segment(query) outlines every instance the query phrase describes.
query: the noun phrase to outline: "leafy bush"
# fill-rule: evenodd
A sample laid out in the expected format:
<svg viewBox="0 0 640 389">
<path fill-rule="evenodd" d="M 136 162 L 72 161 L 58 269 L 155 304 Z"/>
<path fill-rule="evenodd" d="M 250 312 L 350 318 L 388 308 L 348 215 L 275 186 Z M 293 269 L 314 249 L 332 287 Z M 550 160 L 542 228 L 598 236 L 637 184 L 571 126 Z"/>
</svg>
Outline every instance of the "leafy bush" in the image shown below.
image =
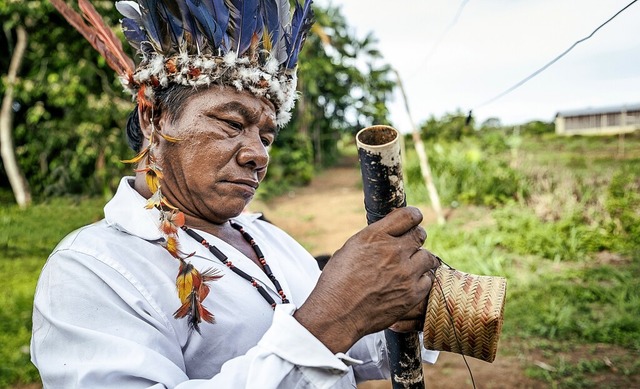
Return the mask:
<svg viewBox="0 0 640 389">
<path fill-rule="evenodd" d="M 467 123 L 467 116 L 459 110 L 454 113 L 449 114 L 445 114 L 442 118 L 438 119 L 432 115 L 421 127 L 420 132 L 422 138 L 429 140 L 437 139 L 443 141 L 457 141 L 468 135 L 472 134 L 474 130 L 471 123 Z"/>
<path fill-rule="evenodd" d="M 28 33 L 27 48 L 15 91 L 13 135 L 18 162 L 36 199 L 54 195 L 83 193 L 110 194 L 117 185 L 119 176 L 129 169 L 117 161 L 127 157 L 127 149 L 122 132 L 127 112 L 133 108 L 131 101 L 120 92 L 122 88 L 105 62 L 53 9 L 47 2 L 14 2 L 4 2 L 0 9 L 7 40 L 0 48 L 2 68 L 7 69 L 13 43 L 11 31 L 15 25 L 23 25 Z M 109 21 L 118 21 L 117 13 L 111 4 L 95 4 Z M 4 170 L 0 162 L 0 185 L 7 185 Z M 4 83 L 0 88 L 0 94 L 4 89 Z"/>
<path fill-rule="evenodd" d="M 481 130 L 478 134 L 478 139 L 480 143 L 480 147 L 484 150 L 493 154 L 497 154 L 506 151 L 510 148 L 510 139 L 503 129 L 488 129 L 486 130 Z"/>
<path fill-rule="evenodd" d="M 468 141 L 453 143 L 436 143 L 427 152 L 429 156 L 434 182 L 439 192 L 443 204 L 454 204 L 458 203 L 480 205 L 495 206 L 526 196 L 528 191 L 524 175 L 509 166 L 509 164 L 498 157 L 490 155 L 483 150 L 476 141 Z M 410 150 L 406 170 L 406 179 L 408 191 L 418 198 L 427 199 L 419 163 Z"/>
<path fill-rule="evenodd" d="M 621 237 L 619 238 L 628 243 L 626 246 L 637 253 L 640 248 L 640 167 L 637 165 L 631 165 L 618 171 L 612 178 L 609 186 L 607 192 L 606 208 L 612 218 L 611 228 L 613 233 Z"/>
<path fill-rule="evenodd" d="M 266 178 L 262 183 L 260 189 L 259 196 L 264 199 L 281 194 L 292 187 L 305 185 L 309 183 L 313 177 L 314 173 L 313 156 L 313 151 L 311 143 L 308 138 L 299 133 L 293 132 L 289 134 L 278 138 L 270 151 L 271 162 L 270 162 Z"/>
<path fill-rule="evenodd" d="M 555 133 L 555 124 L 552 122 L 532 121 L 527 123 L 522 126 L 522 132 L 531 135 L 540 135 L 544 134 Z"/>
</svg>

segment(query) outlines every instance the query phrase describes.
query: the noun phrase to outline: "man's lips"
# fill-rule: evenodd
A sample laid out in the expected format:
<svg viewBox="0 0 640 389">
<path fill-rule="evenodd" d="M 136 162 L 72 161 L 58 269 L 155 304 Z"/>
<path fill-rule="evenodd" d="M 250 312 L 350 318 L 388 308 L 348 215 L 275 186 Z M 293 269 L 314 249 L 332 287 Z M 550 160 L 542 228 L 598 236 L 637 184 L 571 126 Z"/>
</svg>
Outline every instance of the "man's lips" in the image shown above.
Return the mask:
<svg viewBox="0 0 640 389">
<path fill-rule="evenodd" d="M 259 187 L 259 183 L 257 180 L 247 179 L 234 179 L 232 180 L 227 180 L 225 181 L 232 184 L 241 185 L 242 185 L 250 187 L 253 189 L 257 189 Z"/>
</svg>

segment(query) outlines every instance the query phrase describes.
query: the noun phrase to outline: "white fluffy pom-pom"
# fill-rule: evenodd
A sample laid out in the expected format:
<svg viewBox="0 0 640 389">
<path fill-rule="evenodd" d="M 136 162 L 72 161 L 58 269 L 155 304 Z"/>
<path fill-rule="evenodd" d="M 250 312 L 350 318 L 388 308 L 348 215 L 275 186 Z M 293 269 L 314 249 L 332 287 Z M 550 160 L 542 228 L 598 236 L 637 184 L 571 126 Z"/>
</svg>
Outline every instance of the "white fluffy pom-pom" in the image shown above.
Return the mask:
<svg viewBox="0 0 640 389">
<path fill-rule="evenodd" d="M 165 58 L 161 55 L 156 55 L 152 60 L 150 65 L 151 65 L 150 69 L 152 75 L 158 75 L 164 68 L 164 62 Z"/>
<path fill-rule="evenodd" d="M 204 61 L 203 62 L 202 67 L 205 69 L 213 69 L 215 66 L 215 61 L 212 59 L 208 59 Z"/>
<path fill-rule="evenodd" d="M 231 67 L 235 66 L 237 55 L 234 51 L 230 51 L 224 56 L 223 60 L 227 67 Z"/>
<path fill-rule="evenodd" d="M 279 64 L 277 60 L 273 57 L 271 57 L 267 62 L 265 66 L 265 71 L 270 74 L 276 74 L 279 68 Z"/>
<path fill-rule="evenodd" d="M 276 122 L 277 126 L 281 128 L 289 122 L 292 116 L 291 112 L 289 111 L 280 110 L 277 115 Z"/>
<path fill-rule="evenodd" d="M 169 80 L 165 73 L 163 73 L 161 77 L 159 79 L 160 85 L 163 87 L 167 87 L 169 82 Z"/>
<path fill-rule="evenodd" d="M 247 65 L 250 64 L 250 61 L 248 57 L 239 57 L 241 58 L 237 58 L 236 62 L 239 64 L 243 65 Z"/>
<path fill-rule="evenodd" d="M 150 74 L 150 70 L 146 68 L 143 68 L 134 75 L 134 79 L 138 82 L 140 83 L 144 83 L 149 80 Z"/>
</svg>

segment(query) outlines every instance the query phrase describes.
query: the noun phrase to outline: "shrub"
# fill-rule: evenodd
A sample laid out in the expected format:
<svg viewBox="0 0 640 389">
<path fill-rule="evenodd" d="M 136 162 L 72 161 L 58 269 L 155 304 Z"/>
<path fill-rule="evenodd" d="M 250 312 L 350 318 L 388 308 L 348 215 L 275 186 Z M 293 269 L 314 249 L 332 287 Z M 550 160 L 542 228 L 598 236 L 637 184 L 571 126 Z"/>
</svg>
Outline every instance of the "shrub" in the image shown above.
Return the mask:
<svg viewBox="0 0 640 389">
<path fill-rule="evenodd" d="M 637 253 L 640 252 L 640 169 L 637 165 L 633 166 L 630 165 L 622 168 L 612 177 L 611 182 L 607 190 L 607 199 L 605 205 L 607 210 L 613 219 L 610 225 L 613 234 L 618 235 L 621 240 L 627 242 L 626 248 Z"/>
<path fill-rule="evenodd" d="M 278 195 L 293 187 L 307 185 L 314 176 L 313 155 L 312 147 L 309 139 L 300 133 L 293 133 L 287 137 L 278 138 L 276 142 L 270 151 L 271 160 L 268 170 L 267 177 L 261 185 L 259 196 L 264 199 Z"/>
<path fill-rule="evenodd" d="M 508 163 L 497 157 L 491 156 L 481 149 L 477 141 L 468 141 L 449 144 L 437 143 L 428 152 L 435 185 L 444 204 L 453 204 L 458 203 L 480 205 L 485 205 L 493 207 L 525 196 L 528 192 L 524 175 L 510 167 Z M 419 164 L 416 158 L 409 158 L 406 170 L 406 181 L 408 190 L 418 197 L 427 198 Z"/>
</svg>

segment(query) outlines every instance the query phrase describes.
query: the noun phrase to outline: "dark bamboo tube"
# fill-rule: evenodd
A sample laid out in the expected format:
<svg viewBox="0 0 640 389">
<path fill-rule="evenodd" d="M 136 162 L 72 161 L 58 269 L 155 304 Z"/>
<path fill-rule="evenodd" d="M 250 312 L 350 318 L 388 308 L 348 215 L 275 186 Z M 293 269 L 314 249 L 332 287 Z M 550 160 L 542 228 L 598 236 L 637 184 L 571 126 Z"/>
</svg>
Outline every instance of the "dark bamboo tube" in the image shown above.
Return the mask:
<svg viewBox="0 0 640 389">
<path fill-rule="evenodd" d="M 367 220 L 368 224 L 376 222 L 396 208 L 404 207 L 406 203 L 403 182 L 400 149 L 400 134 L 392 127 L 379 125 L 366 128 L 358 132 L 356 140 L 363 182 L 364 200 Z M 386 329 L 385 334 L 391 372 L 391 379 L 393 388 L 424 389 L 424 377 L 422 367 L 421 349 L 418 332 L 406 333 L 399 333 Z"/>
</svg>

